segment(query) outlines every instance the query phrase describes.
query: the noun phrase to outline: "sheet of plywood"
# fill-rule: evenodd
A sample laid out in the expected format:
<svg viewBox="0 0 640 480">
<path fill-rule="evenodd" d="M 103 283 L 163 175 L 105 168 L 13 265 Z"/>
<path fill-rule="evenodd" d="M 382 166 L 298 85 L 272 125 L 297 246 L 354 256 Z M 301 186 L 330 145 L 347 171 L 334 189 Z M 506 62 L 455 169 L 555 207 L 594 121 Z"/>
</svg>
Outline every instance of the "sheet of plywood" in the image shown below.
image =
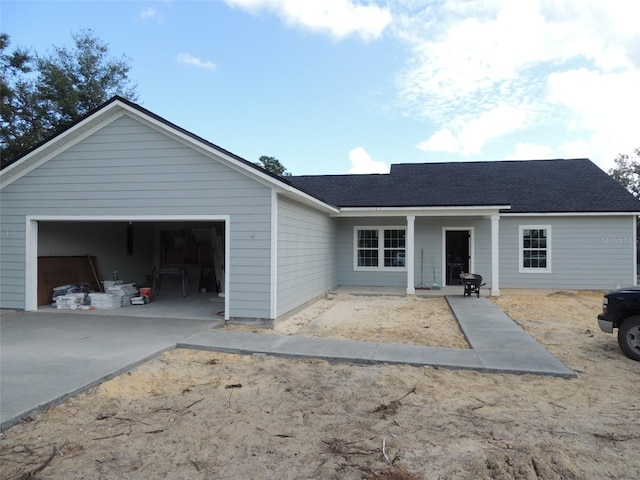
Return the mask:
<svg viewBox="0 0 640 480">
<path fill-rule="evenodd" d="M 64 256 L 62 257 L 38 257 L 38 305 L 46 305 L 52 303 L 53 288 L 67 284 L 78 283 L 88 283 L 93 291 L 102 291 L 101 287 L 102 277 L 99 271 L 96 256 Z M 100 282 L 100 285 L 96 280 L 94 273 L 91 268 L 90 259 Z"/>
</svg>

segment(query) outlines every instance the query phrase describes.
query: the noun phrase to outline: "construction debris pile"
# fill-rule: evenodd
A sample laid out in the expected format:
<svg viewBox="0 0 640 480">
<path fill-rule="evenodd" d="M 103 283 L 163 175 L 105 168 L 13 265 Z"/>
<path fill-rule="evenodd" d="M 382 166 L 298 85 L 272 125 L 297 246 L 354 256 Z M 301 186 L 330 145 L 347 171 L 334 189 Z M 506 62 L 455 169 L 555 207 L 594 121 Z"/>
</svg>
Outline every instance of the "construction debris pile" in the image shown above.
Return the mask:
<svg viewBox="0 0 640 480">
<path fill-rule="evenodd" d="M 82 310 L 105 309 L 111 309 L 125 307 L 131 305 L 143 305 L 147 303 L 151 300 L 151 288 L 137 288 L 134 283 L 125 283 L 121 280 L 115 280 L 111 281 L 103 281 L 104 292 L 92 292 L 88 283 L 79 283 L 60 286 L 53 289 L 53 306 L 57 309 Z"/>
<path fill-rule="evenodd" d="M 88 297 L 90 290 L 89 284 L 85 283 L 74 283 L 53 288 L 53 304 L 56 309 L 81 309 L 88 310 L 90 306 L 90 300 Z"/>
</svg>

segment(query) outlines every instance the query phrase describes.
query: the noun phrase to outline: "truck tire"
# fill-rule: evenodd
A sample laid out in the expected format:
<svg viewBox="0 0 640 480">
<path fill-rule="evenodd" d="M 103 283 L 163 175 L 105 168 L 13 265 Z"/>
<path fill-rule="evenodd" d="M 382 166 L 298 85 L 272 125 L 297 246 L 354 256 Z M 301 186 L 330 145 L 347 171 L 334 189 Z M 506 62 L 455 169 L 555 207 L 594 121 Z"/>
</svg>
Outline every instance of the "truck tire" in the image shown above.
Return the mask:
<svg viewBox="0 0 640 480">
<path fill-rule="evenodd" d="M 626 356 L 631 359 L 636 361 L 640 361 L 640 316 L 635 316 L 627 319 L 621 324 L 618 330 L 618 342 L 621 349 Z"/>
</svg>

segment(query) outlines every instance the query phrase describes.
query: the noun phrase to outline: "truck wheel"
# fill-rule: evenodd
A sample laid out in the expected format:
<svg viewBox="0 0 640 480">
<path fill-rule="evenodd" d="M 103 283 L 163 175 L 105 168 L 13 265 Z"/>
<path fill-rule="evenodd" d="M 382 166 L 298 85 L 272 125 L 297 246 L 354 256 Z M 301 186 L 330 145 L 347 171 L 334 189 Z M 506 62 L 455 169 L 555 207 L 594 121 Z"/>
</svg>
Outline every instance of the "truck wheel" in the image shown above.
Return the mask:
<svg viewBox="0 0 640 480">
<path fill-rule="evenodd" d="M 640 361 L 640 315 L 626 319 L 620 326 L 618 332 L 618 343 L 624 354 L 629 358 L 633 360 Z"/>
</svg>

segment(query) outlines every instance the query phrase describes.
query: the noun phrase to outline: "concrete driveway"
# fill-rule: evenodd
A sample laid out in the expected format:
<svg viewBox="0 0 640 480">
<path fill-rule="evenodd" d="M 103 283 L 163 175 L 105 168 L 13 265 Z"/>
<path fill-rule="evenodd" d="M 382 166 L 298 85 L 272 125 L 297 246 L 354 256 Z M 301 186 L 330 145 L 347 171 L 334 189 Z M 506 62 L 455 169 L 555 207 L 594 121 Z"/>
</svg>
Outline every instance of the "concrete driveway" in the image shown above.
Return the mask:
<svg viewBox="0 0 640 480">
<path fill-rule="evenodd" d="M 207 320 L 123 317 L 93 312 L 72 312 L 68 314 L 37 312 L 21 313 L 3 313 L 0 322 L 0 428 L 4 430 L 17 423 L 25 414 L 34 415 L 76 394 L 122 373 L 175 346 L 181 340 L 221 324 L 219 319 Z"/>
<path fill-rule="evenodd" d="M 472 299 L 459 295 L 447 296 L 447 300 L 472 349 L 458 349 L 411 345 L 394 345 L 333 339 L 210 330 L 223 322 L 218 317 L 209 320 L 143 317 L 128 317 L 92 312 L 48 312 L 18 313 L 2 317 L 0 327 L 0 428 L 7 429 L 26 415 L 34 415 L 77 394 L 118 375 L 175 346 L 239 353 L 260 353 L 290 357 L 318 357 L 334 361 L 396 363 L 470 369 L 486 372 L 549 375 L 571 378 L 576 375 L 486 298 Z"/>
</svg>

